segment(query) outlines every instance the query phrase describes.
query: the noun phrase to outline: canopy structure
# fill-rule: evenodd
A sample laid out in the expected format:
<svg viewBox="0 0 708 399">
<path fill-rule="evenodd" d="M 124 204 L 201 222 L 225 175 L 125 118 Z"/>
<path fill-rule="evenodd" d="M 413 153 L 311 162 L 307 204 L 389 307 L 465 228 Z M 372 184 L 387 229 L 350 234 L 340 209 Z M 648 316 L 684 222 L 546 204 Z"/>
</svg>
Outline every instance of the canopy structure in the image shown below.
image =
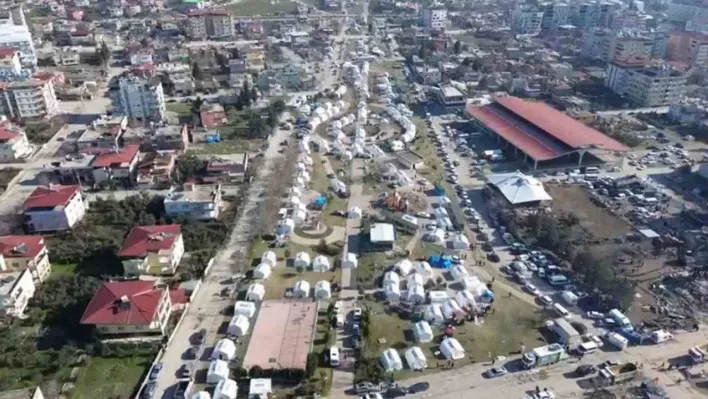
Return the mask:
<svg viewBox="0 0 708 399">
<path fill-rule="evenodd" d="M 387 300 L 393 302 L 398 302 L 400 299 L 401 291 L 400 293 L 400 288 L 398 284 L 393 284 L 389 283 L 384 285 L 384 294 Z"/>
<path fill-rule="evenodd" d="M 247 317 L 242 315 L 235 315 L 231 319 L 227 328 L 227 334 L 235 336 L 242 336 L 248 333 L 249 327 L 250 327 L 250 323 Z"/>
<path fill-rule="evenodd" d="M 257 302 L 262 300 L 264 296 L 265 292 L 265 288 L 263 284 L 258 283 L 254 283 L 249 286 L 247 290 L 246 297 L 245 299 L 248 301 Z"/>
<path fill-rule="evenodd" d="M 413 327 L 413 331 L 415 338 L 417 342 L 429 342 L 433 340 L 433 333 L 432 329 L 430 325 L 427 321 L 420 321 L 415 323 Z"/>
<path fill-rule="evenodd" d="M 384 351 L 381 356 L 380 359 L 381 364 L 386 372 L 399 371 L 403 369 L 402 361 L 399 354 L 395 349 L 389 348 Z"/>
<path fill-rule="evenodd" d="M 456 302 L 462 307 L 468 308 L 472 308 L 476 306 L 476 300 L 473 294 L 467 290 L 464 290 L 457 292 L 455 298 Z"/>
<path fill-rule="evenodd" d="M 315 290 L 314 294 L 316 299 L 326 299 L 331 298 L 331 285 L 329 281 L 325 280 L 320 280 L 315 285 Z"/>
<path fill-rule="evenodd" d="M 326 256 L 322 255 L 317 255 L 319 256 L 315 257 L 312 263 L 313 271 L 320 272 L 327 272 L 331 270 L 331 266 L 329 260 Z"/>
<path fill-rule="evenodd" d="M 425 285 L 425 282 L 423 278 L 420 274 L 414 273 L 408 276 L 407 282 L 407 286 L 410 287 L 414 285 L 418 285 L 423 286 Z"/>
<path fill-rule="evenodd" d="M 448 298 L 449 297 L 447 291 L 441 290 L 443 291 L 429 291 L 428 294 L 429 300 L 431 304 L 441 304 L 445 302 Z"/>
<path fill-rule="evenodd" d="M 430 323 L 436 324 L 440 324 L 445 321 L 440 304 L 430 304 L 426 306 L 424 314 L 424 319 Z"/>
<path fill-rule="evenodd" d="M 295 257 L 294 260 L 294 267 L 306 269 L 309 268 L 311 261 L 310 255 L 308 253 L 304 252 L 298 252 Z"/>
<path fill-rule="evenodd" d="M 414 285 L 408 287 L 406 299 L 408 302 L 417 303 L 423 303 L 425 300 L 425 291 L 423 286 L 419 285 Z"/>
<path fill-rule="evenodd" d="M 545 190 L 542 183 L 533 177 L 525 175 L 517 171 L 518 172 L 496 174 L 489 176 L 489 183 L 498 189 L 505 198 L 513 205 L 552 200 L 552 198 Z"/>
<path fill-rule="evenodd" d="M 293 295 L 296 297 L 300 298 L 304 298 L 309 297 L 310 291 L 310 283 L 304 280 L 299 280 L 295 285 L 293 291 Z"/>
<path fill-rule="evenodd" d="M 428 361 L 425 357 L 425 355 L 420 347 L 415 346 L 407 349 L 403 355 L 406 359 L 406 362 L 411 370 L 425 370 L 428 366 Z"/>
<path fill-rule="evenodd" d="M 342 261 L 342 268 L 346 268 L 353 269 L 358 267 L 358 260 L 356 254 L 349 252 L 348 252 L 344 254 Z"/>
<path fill-rule="evenodd" d="M 243 301 L 237 301 L 234 306 L 234 315 L 242 315 L 250 319 L 255 314 L 256 308 L 255 304 L 253 302 Z"/>
<path fill-rule="evenodd" d="M 428 262 L 424 261 L 421 261 L 416 263 L 415 268 L 415 272 L 420 275 L 426 280 L 432 279 L 433 275 L 432 267 L 431 266 Z"/>
<path fill-rule="evenodd" d="M 216 359 L 228 361 L 232 360 L 236 354 L 236 347 L 233 341 L 227 338 L 223 338 L 217 342 L 213 350 L 211 355 L 212 359 Z"/>
<path fill-rule="evenodd" d="M 265 263 L 262 263 L 258 265 L 258 266 L 253 272 L 253 278 L 259 280 L 263 280 L 267 279 L 270 275 L 272 271 L 270 265 Z"/>
<path fill-rule="evenodd" d="M 452 298 L 447 298 L 449 299 L 442 304 L 442 310 L 443 314 L 446 319 L 452 319 L 458 316 L 463 316 L 464 313 L 459 305 L 456 300 Z"/>
<path fill-rule="evenodd" d="M 225 379 L 218 382 L 214 391 L 214 399 L 236 399 L 238 392 L 238 387 L 237 382 L 231 379 Z"/>
<path fill-rule="evenodd" d="M 400 261 L 395 265 L 395 269 L 403 276 L 406 276 L 411 273 L 413 269 L 413 265 L 411 261 L 407 259 L 404 259 Z"/>
<path fill-rule="evenodd" d="M 448 337 L 443 340 L 440 346 L 440 350 L 447 360 L 458 360 L 464 358 L 465 354 L 465 350 L 464 349 L 459 342 L 459 341 L 452 337 Z"/>
<path fill-rule="evenodd" d="M 400 283 L 400 279 L 399 275 L 395 272 L 393 271 L 389 271 L 384 274 L 383 281 L 383 286 L 390 285 L 394 285 L 398 286 Z"/>
<path fill-rule="evenodd" d="M 452 277 L 456 280 L 461 280 L 465 277 L 469 276 L 469 272 L 461 265 L 456 265 L 454 266 L 453 266 L 450 272 L 451 272 Z"/>
<path fill-rule="evenodd" d="M 227 362 L 222 360 L 213 360 L 210 364 L 207 374 L 207 384 L 216 384 L 220 381 L 229 378 L 230 374 L 230 370 Z"/>
</svg>

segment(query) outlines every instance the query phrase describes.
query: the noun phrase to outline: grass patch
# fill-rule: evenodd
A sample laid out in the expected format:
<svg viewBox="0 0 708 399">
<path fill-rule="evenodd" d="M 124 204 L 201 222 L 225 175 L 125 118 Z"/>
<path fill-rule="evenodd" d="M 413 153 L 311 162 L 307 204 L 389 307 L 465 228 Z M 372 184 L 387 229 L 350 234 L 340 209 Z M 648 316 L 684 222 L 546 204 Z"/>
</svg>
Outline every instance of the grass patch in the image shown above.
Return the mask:
<svg viewBox="0 0 708 399">
<path fill-rule="evenodd" d="M 7 188 L 10 182 L 20 173 L 20 169 L 12 168 L 7 168 L 5 169 L 0 169 L 0 193 L 4 192 Z"/>
<path fill-rule="evenodd" d="M 249 16 L 291 13 L 295 12 L 297 9 L 297 3 L 287 0 L 244 0 L 234 4 L 229 7 L 233 14 L 237 16 Z"/>
<path fill-rule="evenodd" d="M 122 358 L 91 358 L 89 366 L 82 370 L 76 384 L 76 390 L 72 397 L 74 399 L 115 398 L 122 398 L 133 397 L 140 380 L 152 362 L 153 356 L 144 355 Z"/>
<path fill-rule="evenodd" d="M 331 233 L 332 233 L 333 229 L 332 227 L 327 225 L 325 231 L 320 233 L 311 234 L 306 232 L 301 228 L 303 227 L 296 227 L 295 230 L 295 234 L 302 237 L 312 239 L 320 239 L 328 237 Z"/>
<path fill-rule="evenodd" d="M 257 139 L 250 140 L 248 139 L 236 139 L 232 140 L 228 140 L 217 143 L 193 145 L 189 151 L 199 154 L 211 154 L 215 155 L 224 154 L 230 154 L 252 152 L 256 152 L 260 150 L 263 144 L 263 140 Z"/>
<path fill-rule="evenodd" d="M 311 175 L 311 182 L 312 188 L 320 193 L 325 193 L 329 194 L 329 201 L 327 206 L 323 211 L 321 215 L 321 221 L 328 226 L 346 226 L 346 218 L 332 214 L 337 211 L 348 212 L 348 199 L 342 198 L 329 190 L 329 178 L 323 163 L 323 156 L 315 153 L 313 156 L 313 171 Z M 330 163 L 336 173 L 335 165 L 331 163 L 335 159 L 330 159 Z"/>
<path fill-rule="evenodd" d="M 166 103 L 165 107 L 167 111 L 176 113 L 180 118 L 186 118 L 192 116 L 192 103 L 186 103 L 174 102 L 172 103 Z"/>
<path fill-rule="evenodd" d="M 51 272 L 51 277 L 54 278 L 62 276 L 72 276 L 76 273 L 77 263 L 61 263 L 59 264 L 52 264 L 51 267 L 52 271 Z"/>
<path fill-rule="evenodd" d="M 359 263 L 357 270 L 358 280 L 359 285 L 367 289 L 376 288 L 376 280 L 378 276 L 382 275 L 386 268 L 404 258 L 402 257 L 394 256 L 390 256 L 383 252 L 368 252 L 370 253 L 365 253 L 360 256 Z"/>
<path fill-rule="evenodd" d="M 28 139 L 31 143 L 38 144 L 45 144 L 62 128 L 67 125 L 66 124 L 62 117 L 55 117 L 47 121 L 43 120 L 34 122 L 28 122 L 24 127 Z"/>
</svg>

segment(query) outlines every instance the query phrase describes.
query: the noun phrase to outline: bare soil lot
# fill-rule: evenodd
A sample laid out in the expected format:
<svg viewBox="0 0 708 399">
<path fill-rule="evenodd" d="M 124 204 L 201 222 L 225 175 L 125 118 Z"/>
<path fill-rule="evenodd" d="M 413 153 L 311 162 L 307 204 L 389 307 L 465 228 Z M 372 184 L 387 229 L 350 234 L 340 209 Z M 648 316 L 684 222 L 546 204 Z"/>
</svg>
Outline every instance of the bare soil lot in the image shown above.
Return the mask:
<svg viewBox="0 0 708 399">
<path fill-rule="evenodd" d="M 591 202 L 587 192 L 581 186 L 547 186 L 546 188 L 553 199 L 552 204 L 552 208 L 555 214 L 562 214 L 573 213 L 579 218 L 581 227 L 591 234 L 597 239 L 611 239 L 620 237 L 632 231 L 631 226 L 605 209 L 598 206 Z"/>
</svg>

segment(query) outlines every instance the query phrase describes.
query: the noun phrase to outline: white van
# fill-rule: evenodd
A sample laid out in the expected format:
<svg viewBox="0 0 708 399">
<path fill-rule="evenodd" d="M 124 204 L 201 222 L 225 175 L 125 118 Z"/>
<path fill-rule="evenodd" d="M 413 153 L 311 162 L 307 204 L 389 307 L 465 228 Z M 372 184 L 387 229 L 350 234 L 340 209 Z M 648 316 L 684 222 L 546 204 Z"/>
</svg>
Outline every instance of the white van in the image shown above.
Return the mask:
<svg viewBox="0 0 708 399">
<path fill-rule="evenodd" d="M 338 328 L 342 328 L 344 325 L 344 316 L 342 315 L 337 315 L 336 318 L 336 327 Z"/>
<path fill-rule="evenodd" d="M 332 346 L 329 351 L 329 356 L 330 364 L 332 367 L 336 367 L 340 365 L 340 356 L 338 347 L 334 346 Z"/>
<path fill-rule="evenodd" d="M 561 317 L 565 318 L 569 318 L 570 317 L 570 313 L 568 312 L 566 308 L 561 305 L 557 303 L 556 302 L 553 306 L 554 311 Z"/>
<path fill-rule="evenodd" d="M 577 346 L 577 352 L 582 355 L 591 354 L 595 352 L 599 349 L 598 345 L 594 342 L 590 341 L 589 342 L 585 342 Z"/>
</svg>

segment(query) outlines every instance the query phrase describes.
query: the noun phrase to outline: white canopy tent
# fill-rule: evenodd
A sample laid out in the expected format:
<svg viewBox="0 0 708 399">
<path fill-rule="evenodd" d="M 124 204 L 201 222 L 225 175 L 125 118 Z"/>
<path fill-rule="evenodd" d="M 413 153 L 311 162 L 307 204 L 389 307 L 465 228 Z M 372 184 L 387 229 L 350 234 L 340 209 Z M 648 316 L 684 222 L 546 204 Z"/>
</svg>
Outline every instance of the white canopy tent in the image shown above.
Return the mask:
<svg viewBox="0 0 708 399">
<path fill-rule="evenodd" d="M 449 297 L 447 291 L 429 291 L 428 294 L 430 303 L 433 304 L 441 304 L 445 302 Z"/>
<path fill-rule="evenodd" d="M 404 353 L 405 358 L 409 368 L 413 370 L 423 370 L 427 368 L 427 360 L 423 352 L 420 347 L 412 347 L 407 349 Z"/>
<path fill-rule="evenodd" d="M 553 200 L 552 198 L 545 190 L 542 183 L 534 177 L 526 175 L 517 171 L 518 172 L 494 174 L 488 177 L 489 183 L 496 187 L 509 202 L 514 205 L 536 202 Z"/>
<path fill-rule="evenodd" d="M 265 293 L 265 288 L 263 284 L 257 283 L 253 283 L 248 287 L 245 300 L 249 301 L 256 302 L 263 300 Z"/>
<path fill-rule="evenodd" d="M 423 342 L 423 343 L 432 341 L 434 336 L 432 329 L 430 325 L 427 321 L 419 321 L 413 325 L 413 331 L 415 338 L 417 342 Z"/>
<path fill-rule="evenodd" d="M 308 253 L 304 252 L 298 252 L 295 257 L 294 260 L 293 264 L 295 268 L 299 268 L 308 269 L 310 265 L 311 261 L 310 255 Z"/>
<path fill-rule="evenodd" d="M 460 250 L 464 250 L 469 249 L 470 246 L 470 242 L 467 236 L 461 233 L 459 233 L 454 236 L 451 241 L 451 245 L 453 249 Z"/>
<path fill-rule="evenodd" d="M 326 299 L 331 298 L 332 294 L 331 293 L 331 286 L 330 282 L 325 280 L 321 280 L 316 283 L 315 288 L 314 295 L 316 299 Z"/>
<path fill-rule="evenodd" d="M 289 218 L 286 218 L 281 221 L 278 228 L 278 233 L 283 235 L 290 234 L 294 231 L 295 227 L 295 223 L 293 219 Z"/>
<path fill-rule="evenodd" d="M 257 266 L 257 267 L 253 272 L 253 278 L 257 280 L 264 280 L 268 278 L 272 272 L 270 264 L 262 263 Z"/>
<path fill-rule="evenodd" d="M 326 256 L 322 255 L 319 255 L 314 258 L 312 265 L 313 271 L 320 272 L 327 272 L 331 270 L 331 266 L 329 260 Z"/>
<path fill-rule="evenodd" d="M 450 272 L 452 276 L 455 280 L 461 280 L 465 277 L 469 276 L 469 272 L 465 269 L 463 265 L 459 265 L 454 265 L 450 270 Z"/>
<path fill-rule="evenodd" d="M 277 263 L 277 255 L 272 251 L 267 251 L 262 254 L 261 261 L 260 263 L 269 265 L 271 267 L 275 267 Z"/>
<path fill-rule="evenodd" d="M 442 311 L 445 319 L 452 319 L 464 315 L 464 312 L 456 301 L 456 300 L 452 298 L 447 298 L 449 299 L 442 304 Z"/>
<path fill-rule="evenodd" d="M 474 296 L 471 292 L 466 290 L 462 290 L 457 293 L 455 297 L 456 302 L 462 307 L 468 308 L 472 308 L 476 307 L 476 300 Z"/>
<path fill-rule="evenodd" d="M 293 296 L 299 298 L 304 298 L 309 297 L 310 291 L 310 283 L 304 280 L 299 280 L 295 285 L 293 291 Z"/>
<path fill-rule="evenodd" d="M 428 262 L 424 261 L 420 261 L 415 264 L 415 272 L 423 277 L 425 281 L 426 281 L 433 278 L 433 271 L 431 266 Z"/>
<path fill-rule="evenodd" d="M 464 358 L 465 354 L 465 350 L 459 342 L 459 341 L 452 337 L 448 337 L 443 340 L 440 346 L 440 350 L 447 360 L 458 360 Z"/>
<path fill-rule="evenodd" d="M 404 259 L 400 261 L 395 265 L 395 269 L 399 272 L 401 276 L 406 276 L 411 273 L 413 269 L 413 265 L 411 261 L 407 259 Z"/>
<path fill-rule="evenodd" d="M 349 211 L 348 214 L 348 218 L 351 219 L 359 219 L 363 216 L 363 212 L 361 208 L 357 206 L 353 206 Z"/>
<path fill-rule="evenodd" d="M 419 285 L 408 286 L 406 300 L 412 303 L 423 303 L 425 300 L 425 290 L 423 286 Z"/>
<path fill-rule="evenodd" d="M 389 271 L 384 274 L 383 280 L 383 284 L 384 286 L 389 285 L 394 285 L 398 286 L 400 283 L 400 278 L 398 274 L 394 271 Z"/>
<path fill-rule="evenodd" d="M 384 294 L 387 300 L 391 302 L 396 302 L 400 301 L 401 292 L 398 284 L 394 284 L 390 283 L 384 285 Z"/>
<path fill-rule="evenodd" d="M 233 341 L 227 338 L 223 338 L 217 342 L 212 352 L 211 356 L 212 360 L 217 359 L 226 361 L 230 361 L 235 357 L 236 353 L 236 347 Z"/>
<path fill-rule="evenodd" d="M 235 315 L 231 319 L 227 328 L 227 334 L 235 336 L 242 336 L 247 334 L 250 327 L 250 323 L 247 317 L 243 315 Z"/>
<path fill-rule="evenodd" d="M 211 399 L 211 395 L 206 391 L 198 391 L 200 392 L 196 392 L 190 399 Z"/>
<path fill-rule="evenodd" d="M 381 356 L 380 359 L 381 364 L 386 372 L 399 371 L 403 369 L 402 361 L 399 354 L 395 349 L 389 348 L 384 351 Z"/>
<path fill-rule="evenodd" d="M 218 382 L 214 392 L 214 399 L 236 399 L 238 392 L 238 386 L 237 382 L 231 379 L 224 379 Z"/>
<path fill-rule="evenodd" d="M 424 319 L 430 323 L 436 324 L 440 324 L 445 321 L 440 304 L 430 304 L 425 307 Z"/>
<path fill-rule="evenodd" d="M 414 285 L 417 285 L 424 286 L 425 283 L 423 278 L 420 274 L 414 273 L 408 276 L 407 282 L 407 286 L 410 287 Z"/>
<path fill-rule="evenodd" d="M 354 269 L 358 267 L 358 262 L 357 255 L 353 253 L 349 252 L 348 252 L 344 254 L 342 261 L 342 268 L 347 269 Z"/>
<path fill-rule="evenodd" d="M 424 237 L 425 240 L 441 246 L 445 243 L 445 239 L 446 235 L 445 230 L 441 228 L 436 228 L 434 231 L 426 233 Z"/>
<path fill-rule="evenodd" d="M 207 384 L 216 384 L 220 381 L 229 378 L 230 374 L 230 370 L 227 362 L 222 360 L 213 360 L 210 364 L 207 374 Z"/>
<path fill-rule="evenodd" d="M 253 302 L 243 301 L 237 301 L 234 306 L 234 315 L 242 315 L 250 319 L 255 314 L 256 308 L 255 304 Z"/>
</svg>

